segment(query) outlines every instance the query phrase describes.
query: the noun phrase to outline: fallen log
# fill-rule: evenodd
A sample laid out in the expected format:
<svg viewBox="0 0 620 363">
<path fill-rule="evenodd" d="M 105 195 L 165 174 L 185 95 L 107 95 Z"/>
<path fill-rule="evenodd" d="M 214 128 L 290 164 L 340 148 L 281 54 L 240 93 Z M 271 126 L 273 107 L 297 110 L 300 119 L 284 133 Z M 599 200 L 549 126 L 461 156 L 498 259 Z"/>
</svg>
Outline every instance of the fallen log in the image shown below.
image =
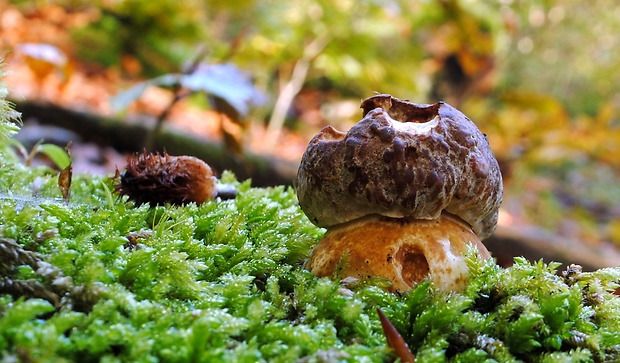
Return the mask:
<svg viewBox="0 0 620 363">
<path fill-rule="evenodd" d="M 166 126 L 154 139 L 154 151 L 161 151 L 165 150 L 171 155 L 192 155 L 204 160 L 218 171 L 230 170 L 241 180 L 252 179 L 253 186 L 293 185 L 297 170 L 297 163 L 261 155 L 246 150 L 242 155 L 238 155 L 228 150 L 219 142 L 182 131 L 171 126 Z M 55 105 L 29 102 L 15 102 L 15 109 L 22 113 L 22 119 L 26 122 L 32 119 L 37 120 L 40 124 L 53 125 L 75 132 L 84 140 L 104 146 L 110 146 L 121 152 L 132 153 L 141 151 L 147 137 L 155 125 L 154 121 L 144 119 L 130 120 L 124 120 L 63 108 Z"/>
<path fill-rule="evenodd" d="M 542 228 L 534 226 L 503 226 L 499 225 L 491 237 L 483 242 L 502 266 L 512 265 L 513 256 L 522 256 L 531 261 L 543 260 L 547 262 L 559 262 L 564 265 L 577 264 L 581 265 L 586 272 L 606 267 L 620 266 L 620 251 L 610 243 L 603 242 L 592 245 L 573 239 L 559 236 Z"/>
</svg>

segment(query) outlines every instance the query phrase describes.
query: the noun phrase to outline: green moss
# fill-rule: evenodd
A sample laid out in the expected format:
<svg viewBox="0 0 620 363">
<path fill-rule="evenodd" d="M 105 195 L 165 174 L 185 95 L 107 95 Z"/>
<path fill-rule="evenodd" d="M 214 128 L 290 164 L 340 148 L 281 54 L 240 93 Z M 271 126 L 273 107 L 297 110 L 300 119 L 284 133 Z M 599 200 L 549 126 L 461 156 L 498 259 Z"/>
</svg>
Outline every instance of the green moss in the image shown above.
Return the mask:
<svg viewBox="0 0 620 363">
<path fill-rule="evenodd" d="M 8 90 L 5 83 L 1 80 L 5 75 L 4 67 L 2 58 L 0 58 L 0 156 L 4 159 L 8 158 L 10 153 L 8 151 L 7 147 L 11 141 L 11 136 L 15 135 L 19 129 L 18 123 L 20 118 L 20 114 L 12 109 L 11 104 L 6 98 L 8 94 Z"/>
<path fill-rule="evenodd" d="M 605 269 L 585 274 L 575 267 L 558 276 L 555 264 L 530 263 L 518 257 L 511 268 L 501 269 L 491 261 L 478 260 L 472 252 L 467 256 L 472 282 L 463 294 L 437 292 L 429 282 L 421 283 L 411 292 L 398 297 L 379 288 L 384 282 L 371 280 L 352 286 L 317 278 L 300 266 L 324 231 L 313 226 L 300 211 L 294 191 L 289 188 L 252 188 L 249 182 L 239 183 L 231 173 L 225 173 L 221 181 L 234 184 L 240 189 L 237 199 L 180 207 L 135 208 L 124 199 L 110 194 L 110 179 L 80 175 L 74 178 L 71 203 L 64 202 L 57 187 L 57 174 L 48 168 L 28 168 L 6 155 L 0 162 L 0 352 L 4 361 L 63 362 L 125 361 L 148 362 L 293 362 L 383 362 L 392 360 L 375 308 L 381 308 L 407 340 L 419 362 L 612 362 L 620 360 L 620 299 L 611 293 L 620 279 L 620 269 Z"/>
</svg>

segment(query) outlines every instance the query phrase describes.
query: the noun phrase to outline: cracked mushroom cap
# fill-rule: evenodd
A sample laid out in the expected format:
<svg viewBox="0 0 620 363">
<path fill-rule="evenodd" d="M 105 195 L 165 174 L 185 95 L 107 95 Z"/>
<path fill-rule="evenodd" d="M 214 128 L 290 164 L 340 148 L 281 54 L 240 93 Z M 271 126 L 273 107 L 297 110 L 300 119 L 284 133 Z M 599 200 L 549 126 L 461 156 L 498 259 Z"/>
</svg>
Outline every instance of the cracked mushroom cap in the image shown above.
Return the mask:
<svg viewBox="0 0 620 363">
<path fill-rule="evenodd" d="M 470 119 L 453 107 L 443 102 L 432 104 L 415 104 L 383 94 L 365 99 L 361 105 L 364 117 L 345 134 L 328 125 L 313 138 L 303 156 L 297 176 L 297 192 L 301 208 L 311 221 L 322 228 L 349 222 L 367 215 L 376 214 L 394 218 L 437 219 L 443 211 L 457 216 L 468 224 L 480 239 L 490 236 L 495 228 L 503 193 L 502 180 L 498 164 L 491 151 L 487 139 Z"/>
</svg>

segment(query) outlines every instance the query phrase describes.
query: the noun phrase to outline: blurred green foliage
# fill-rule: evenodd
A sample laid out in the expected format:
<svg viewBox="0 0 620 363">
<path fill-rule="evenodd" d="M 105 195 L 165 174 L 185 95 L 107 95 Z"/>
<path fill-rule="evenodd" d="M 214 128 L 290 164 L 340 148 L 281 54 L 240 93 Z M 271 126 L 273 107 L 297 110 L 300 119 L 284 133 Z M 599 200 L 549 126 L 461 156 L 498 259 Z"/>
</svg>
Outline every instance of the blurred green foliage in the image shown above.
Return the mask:
<svg viewBox="0 0 620 363">
<path fill-rule="evenodd" d="M 144 66 L 146 74 L 154 75 L 165 70 L 176 70 L 181 63 L 188 60 L 193 44 L 201 38 L 201 24 L 204 20 L 201 16 L 204 10 L 199 1 L 186 1 L 162 0 L 156 1 L 138 0 L 114 2 L 100 1 L 84 2 L 82 6 L 95 6 L 99 11 L 99 19 L 83 28 L 76 29 L 73 35 L 78 55 L 87 60 L 96 61 L 108 67 L 122 64 L 124 55 L 138 58 Z"/>
<path fill-rule="evenodd" d="M 620 25 L 617 20 L 620 13 L 620 7 L 618 3 L 597 0 L 586 3 L 575 1 L 514 1 L 515 19 L 519 25 L 517 36 L 512 38 L 509 43 L 514 51 L 505 59 L 504 83 L 507 88 L 526 88 L 558 99 L 573 114 L 584 114 L 595 115 L 608 104 L 614 104 L 617 111 L 620 76 L 616 70 L 620 62 L 617 51 L 620 41 L 616 35 L 620 32 Z"/>
<path fill-rule="evenodd" d="M 2 80 L 5 75 L 3 61 L 0 57 L 0 144 L 6 144 L 10 143 L 12 137 L 19 131 L 19 127 L 18 123 L 20 115 L 12 109 L 12 106 L 10 102 L 6 100 L 8 89 L 6 84 Z M 0 152 L 4 152 L 1 148 Z"/>
<path fill-rule="evenodd" d="M 543 163 L 559 158 L 569 159 L 580 153 L 592 159 L 616 164 L 620 153 L 616 141 L 619 135 L 618 108 L 620 76 L 614 70 L 620 66 L 620 60 L 614 51 L 619 45 L 617 16 L 620 6 L 601 0 L 585 4 L 555 0 L 516 0 L 493 2 L 448 0 L 428 1 L 370 1 L 305 0 L 290 2 L 280 0 L 260 1 L 171 1 L 126 0 L 117 2 L 61 2 L 73 7 L 94 7 L 99 13 L 97 20 L 74 32 L 75 47 L 81 55 L 112 67 L 122 65 L 125 56 L 138 59 L 147 78 L 180 71 L 206 48 L 206 63 L 232 62 L 251 73 L 257 85 L 275 100 L 284 85 L 293 78 L 296 66 L 310 53 L 310 67 L 304 77 L 304 89 L 316 89 L 326 94 L 323 107 L 325 122 L 343 123 L 338 117 L 355 121 L 359 113 L 331 114 L 326 111 L 346 99 L 362 99 L 377 91 L 421 102 L 432 102 L 442 99 L 460 108 L 491 136 L 491 143 L 499 158 L 506 160 L 524 159 L 523 149 L 527 150 L 528 162 Z"/>
</svg>

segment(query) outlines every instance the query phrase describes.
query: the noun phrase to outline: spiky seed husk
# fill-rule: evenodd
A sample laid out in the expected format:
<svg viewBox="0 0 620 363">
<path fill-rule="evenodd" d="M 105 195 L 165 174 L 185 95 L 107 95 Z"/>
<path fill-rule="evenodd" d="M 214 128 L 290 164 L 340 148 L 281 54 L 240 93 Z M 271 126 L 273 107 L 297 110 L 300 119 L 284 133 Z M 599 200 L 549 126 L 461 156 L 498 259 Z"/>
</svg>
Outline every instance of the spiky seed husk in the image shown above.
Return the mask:
<svg viewBox="0 0 620 363">
<path fill-rule="evenodd" d="M 215 178 L 212 169 L 203 161 L 195 157 L 187 156 L 172 156 L 166 153 L 144 153 L 129 157 L 125 170 L 122 174 L 117 169 L 115 190 L 122 196 L 126 195 L 139 206 L 147 203 L 152 206 L 165 204 L 182 205 L 192 203 L 201 204 L 206 201 L 214 199 L 216 191 Z"/>
</svg>

